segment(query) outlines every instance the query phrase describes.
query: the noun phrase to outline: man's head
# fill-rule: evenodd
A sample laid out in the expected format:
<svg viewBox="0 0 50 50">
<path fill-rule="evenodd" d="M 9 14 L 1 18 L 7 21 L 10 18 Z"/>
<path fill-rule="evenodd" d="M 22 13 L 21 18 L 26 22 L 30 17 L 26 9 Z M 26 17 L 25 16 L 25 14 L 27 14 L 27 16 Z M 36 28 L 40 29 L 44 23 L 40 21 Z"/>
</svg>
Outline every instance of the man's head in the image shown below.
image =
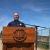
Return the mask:
<svg viewBox="0 0 50 50">
<path fill-rule="evenodd" d="M 19 16 L 18 13 L 14 13 L 14 20 L 19 20 Z"/>
</svg>

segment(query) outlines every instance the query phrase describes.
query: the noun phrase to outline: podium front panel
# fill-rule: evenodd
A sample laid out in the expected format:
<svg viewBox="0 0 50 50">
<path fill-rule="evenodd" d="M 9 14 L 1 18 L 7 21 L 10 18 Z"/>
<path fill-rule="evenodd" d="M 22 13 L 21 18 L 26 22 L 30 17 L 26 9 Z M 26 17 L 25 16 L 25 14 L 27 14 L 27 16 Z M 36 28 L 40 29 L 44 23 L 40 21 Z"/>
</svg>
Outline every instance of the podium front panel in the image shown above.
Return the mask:
<svg viewBox="0 0 50 50">
<path fill-rule="evenodd" d="M 14 40 L 13 36 L 15 31 L 19 29 L 25 30 L 24 31 L 26 35 L 26 39 L 22 42 L 25 43 L 34 43 L 36 40 L 36 32 L 35 28 L 23 27 L 3 27 L 2 36 L 2 42 L 5 43 L 16 43 L 18 42 Z M 19 32 L 20 31 L 16 32 L 16 37 L 17 35 Z"/>
</svg>

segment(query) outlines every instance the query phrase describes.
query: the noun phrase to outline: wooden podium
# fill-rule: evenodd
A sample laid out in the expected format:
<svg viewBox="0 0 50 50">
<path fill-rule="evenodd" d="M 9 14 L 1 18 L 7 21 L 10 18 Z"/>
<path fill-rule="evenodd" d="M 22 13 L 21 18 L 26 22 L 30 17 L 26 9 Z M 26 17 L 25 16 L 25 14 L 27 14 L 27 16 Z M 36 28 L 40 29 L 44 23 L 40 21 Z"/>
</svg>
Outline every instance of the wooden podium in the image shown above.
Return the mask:
<svg viewBox="0 0 50 50">
<path fill-rule="evenodd" d="M 35 28 L 23 27 L 3 27 L 2 36 L 3 49 L 4 50 L 34 50 L 34 44 L 36 41 L 36 32 Z"/>
</svg>

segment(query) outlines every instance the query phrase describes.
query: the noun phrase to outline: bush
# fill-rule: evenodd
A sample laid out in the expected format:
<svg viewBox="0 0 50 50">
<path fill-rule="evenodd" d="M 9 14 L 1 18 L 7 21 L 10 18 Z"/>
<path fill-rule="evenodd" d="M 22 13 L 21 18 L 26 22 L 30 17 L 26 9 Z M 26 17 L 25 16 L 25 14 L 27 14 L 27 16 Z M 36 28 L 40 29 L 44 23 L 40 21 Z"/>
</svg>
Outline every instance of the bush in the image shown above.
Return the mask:
<svg viewBox="0 0 50 50">
<path fill-rule="evenodd" d="M 37 44 L 38 47 L 46 49 L 49 49 L 49 44 L 48 43 L 46 44 Z"/>
<path fill-rule="evenodd" d="M 45 44 L 45 49 L 49 49 L 49 44 Z"/>
</svg>

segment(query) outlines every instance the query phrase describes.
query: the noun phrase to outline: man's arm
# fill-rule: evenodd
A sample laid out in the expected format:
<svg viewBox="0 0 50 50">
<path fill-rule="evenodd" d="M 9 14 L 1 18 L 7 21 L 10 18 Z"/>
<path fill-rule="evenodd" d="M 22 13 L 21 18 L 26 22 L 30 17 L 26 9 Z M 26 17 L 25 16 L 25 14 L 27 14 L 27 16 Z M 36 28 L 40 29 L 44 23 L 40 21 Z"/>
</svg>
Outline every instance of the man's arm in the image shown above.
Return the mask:
<svg viewBox="0 0 50 50">
<path fill-rule="evenodd" d="M 9 23 L 8 24 L 7 26 L 11 26 L 11 22 Z"/>
<path fill-rule="evenodd" d="M 26 27 L 24 23 L 22 23 L 22 27 Z"/>
</svg>

